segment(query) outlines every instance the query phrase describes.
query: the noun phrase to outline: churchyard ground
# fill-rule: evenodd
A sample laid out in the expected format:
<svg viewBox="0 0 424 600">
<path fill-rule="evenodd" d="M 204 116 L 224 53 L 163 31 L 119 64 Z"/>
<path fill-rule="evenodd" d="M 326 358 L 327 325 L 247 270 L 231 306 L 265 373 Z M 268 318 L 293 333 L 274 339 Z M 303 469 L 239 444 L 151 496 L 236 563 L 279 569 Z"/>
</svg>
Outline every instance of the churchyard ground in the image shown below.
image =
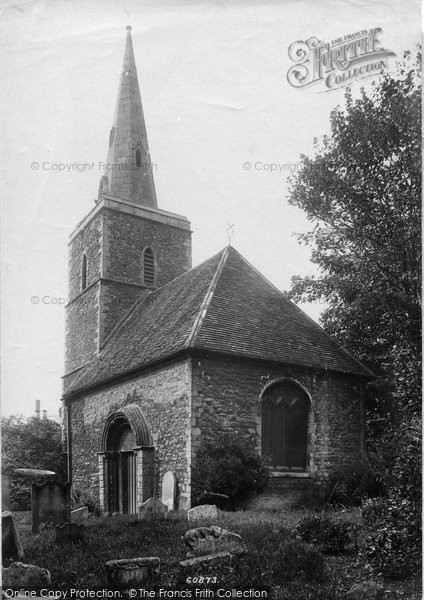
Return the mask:
<svg viewBox="0 0 424 600">
<path fill-rule="evenodd" d="M 417 600 L 421 598 L 421 575 L 399 582 L 385 581 L 370 573 L 361 554 L 361 509 L 333 510 L 329 514 L 336 520 L 347 521 L 353 526 L 359 526 L 356 542 L 347 547 L 343 555 L 324 555 L 325 566 L 323 572 L 310 573 L 306 571 L 295 579 L 287 578 L 286 565 L 279 563 L 282 553 L 277 550 L 289 541 L 292 531 L 304 516 L 315 514 L 311 509 L 288 509 L 277 511 L 246 511 L 222 513 L 214 521 L 188 523 L 183 513 L 174 515 L 173 519 L 144 522 L 126 516 L 108 517 L 91 517 L 86 521 L 84 542 L 55 544 L 54 530 L 47 528 L 35 535 L 30 532 L 31 513 L 15 513 L 25 552 L 25 561 L 49 569 L 52 577 L 52 590 L 106 588 L 105 563 L 109 560 L 147 556 L 159 556 L 161 561 L 160 578 L 149 589 L 190 590 L 195 598 L 194 590 L 202 585 L 187 582 L 187 574 L 179 573 L 179 562 L 186 559 L 188 549 L 180 537 L 189 529 L 203 525 L 216 525 L 241 535 L 248 546 L 248 555 L 236 558 L 231 565 L 218 569 L 211 567 L 209 572 L 202 571 L 203 576 L 216 577 L 216 583 L 203 586 L 213 590 L 251 589 L 268 591 L 268 597 L 284 600 L 343 600 L 353 584 L 372 579 L 384 585 L 385 600 Z"/>
</svg>

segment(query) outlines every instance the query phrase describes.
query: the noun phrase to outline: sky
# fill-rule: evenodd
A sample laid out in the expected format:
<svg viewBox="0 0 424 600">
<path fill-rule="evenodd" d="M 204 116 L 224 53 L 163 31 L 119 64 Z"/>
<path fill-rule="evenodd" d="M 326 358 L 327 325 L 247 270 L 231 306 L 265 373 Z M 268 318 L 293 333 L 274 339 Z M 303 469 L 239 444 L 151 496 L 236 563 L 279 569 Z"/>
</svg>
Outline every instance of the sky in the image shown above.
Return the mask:
<svg viewBox="0 0 424 600">
<path fill-rule="evenodd" d="M 125 43 L 125 25 L 132 25 L 133 43 L 152 159 L 159 208 L 187 216 L 193 229 L 193 266 L 221 250 L 228 243 L 227 224 L 234 225 L 233 246 L 280 289 L 289 289 L 291 276 L 315 273 L 308 248 L 299 245 L 295 234 L 312 228 L 302 211 L 288 204 L 288 175 L 296 172 L 301 154 L 313 154 L 313 139 L 329 132 L 329 112 L 344 101 L 344 89 L 327 90 L 322 82 L 302 88 L 290 86 L 286 74 L 293 64 L 287 52 L 291 43 L 315 37 L 328 42 L 356 32 L 379 27 L 382 45 L 400 56 L 420 40 L 420 3 L 414 0 L 377 2 L 314 0 L 155 0 L 19 0 L 0 3 L 1 80 L 3 89 L 1 138 L 2 150 L 1 204 L 2 218 L 2 414 L 33 415 L 36 398 L 50 418 L 57 418 L 60 403 L 64 358 L 65 305 L 67 300 L 68 240 L 77 223 L 93 208 L 106 155 Z M 302 304 L 303 309 L 317 321 L 323 306 Z M 371 82 L 372 78 L 351 83 L 354 95 Z"/>
</svg>

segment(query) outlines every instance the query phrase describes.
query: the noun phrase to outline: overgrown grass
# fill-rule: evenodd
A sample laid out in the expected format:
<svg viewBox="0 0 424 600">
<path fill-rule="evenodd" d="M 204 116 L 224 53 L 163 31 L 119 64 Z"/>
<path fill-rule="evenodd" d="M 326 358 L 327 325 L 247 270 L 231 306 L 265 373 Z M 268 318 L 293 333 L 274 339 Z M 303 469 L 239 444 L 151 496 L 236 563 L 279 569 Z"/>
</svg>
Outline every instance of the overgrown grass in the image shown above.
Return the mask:
<svg viewBox="0 0 424 600">
<path fill-rule="evenodd" d="M 89 518 L 86 523 L 84 541 L 76 544 L 68 543 L 56 544 L 53 529 L 46 529 L 34 536 L 28 530 L 28 521 L 18 517 L 18 527 L 23 533 L 22 537 L 25 553 L 25 561 L 49 569 L 52 576 L 52 589 L 86 589 L 103 588 L 106 584 L 105 562 L 115 559 L 148 556 L 158 556 L 161 560 L 160 578 L 152 588 L 165 588 L 176 590 L 193 589 L 203 586 L 187 584 L 186 577 L 179 573 L 178 563 L 186 558 L 188 549 L 181 538 L 187 529 L 198 526 L 215 524 L 241 535 L 247 544 L 249 552 L 246 556 L 235 559 L 231 565 L 220 569 L 212 568 L 206 574 L 217 577 L 217 584 L 206 586 L 212 589 L 253 589 L 268 591 L 268 598 L 276 597 L 280 600 L 344 600 L 351 584 L 369 579 L 370 575 L 360 557 L 351 550 L 348 554 L 336 557 L 325 557 L 325 576 L 317 576 L 315 580 L 308 581 L 308 575 L 300 569 L 294 581 L 280 560 L 285 556 L 283 548 L 291 548 L 291 532 L 302 518 L 311 513 L 304 509 L 288 510 L 273 512 L 268 511 L 223 513 L 214 521 L 188 523 L 182 516 L 174 520 L 139 522 L 124 516 L 114 517 Z M 403 598 L 413 600 L 421 598 L 419 582 L 413 583 L 385 585 L 388 599 Z M 356 524 L 360 523 L 361 513 L 356 509 L 344 511 L 333 511 L 332 515 L 339 520 L 343 520 Z M 306 564 L 310 563 L 310 554 L 293 546 L 294 551 L 306 556 Z"/>
</svg>

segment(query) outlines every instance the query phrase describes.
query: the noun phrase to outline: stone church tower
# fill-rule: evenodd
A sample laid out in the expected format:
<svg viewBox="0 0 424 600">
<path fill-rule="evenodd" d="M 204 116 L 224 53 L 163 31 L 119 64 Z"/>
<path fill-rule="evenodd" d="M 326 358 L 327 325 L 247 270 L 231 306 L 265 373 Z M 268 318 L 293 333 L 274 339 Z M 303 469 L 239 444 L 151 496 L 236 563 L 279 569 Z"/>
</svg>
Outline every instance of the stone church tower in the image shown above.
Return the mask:
<svg viewBox="0 0 424 600">
<path fill-rule="evenodd" d="M 191 268 L 191 237 L 190 224 L 187 218 L 158 209 L 149 149 L 131 37 L 131 27 L 127 27 L 126 46 L 113 125 L 110 132 L 105 173 L 101 178 L 97 203 L 77 227 L 70 237 L 69 290 L 66 323 L 66 349 L 65 372 L 69 373 L 78 369 L 100 352 L 107 338 L 137 298 L 175 278 Z"/>
<path fill-rule="evenodd" d="M 191 268 L 191 233 L 188 219 L 158 208 L 146 130 L 131 39 L 131 28 L 127 28 L 126 46 L 113 125 L 110 133 L 106 167 L 95 205 L 71 235 L 69 271 L 70 291 L 66 314 L 66 364 L 63 393 L 69 476 L 74 488 L 90 493 L 105 514 L 136 513 L 143 502 L 153 496 L 160 497 L 164 481 L 176 481 L 175 506 L 180 509 L 190 508 L 194 499 L 192 475 L 201 443 L 222 431 L 247 439 L 256 452 L 269 458 L 271 470 L 270 494 L 287 499 L 289 493 L 302 493 L 323 484 L 335 469 L 358 462 L 364 455 L 364 394 L 366 382 L 373 374 L 340 346 L 234 249 L 229 246 L 199 265 Z"/>
</svg>

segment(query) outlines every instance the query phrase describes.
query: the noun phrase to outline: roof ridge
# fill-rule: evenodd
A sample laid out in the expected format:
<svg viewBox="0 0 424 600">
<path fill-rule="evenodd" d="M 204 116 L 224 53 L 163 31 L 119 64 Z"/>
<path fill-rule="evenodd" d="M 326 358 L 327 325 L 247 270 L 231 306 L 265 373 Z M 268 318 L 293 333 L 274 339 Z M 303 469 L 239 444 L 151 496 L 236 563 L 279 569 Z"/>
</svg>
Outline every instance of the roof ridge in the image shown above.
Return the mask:
<svg viewBox="0 0 424 600">
<path fill-rule="evenodd" d="M 118 322 L 112 329 L 104 341 L 100 349 L 103 350 L 108 342 L 113 338 L 116 333 L 127 320 L 131 316 L 138 306 L 143 301 L 148 299 L 150 300 L 159 292 L 163 290 L 172 284 L 177 280 L 185 276 L 189 273 L 200 267 L 206 263 L 213 260 L 217 256 L 221 253 L 216 253 L 216 254 L 197 265 L 188 270 L 161 286 L 153 290 L 147 290 L 147 293 L 142 295 L 140 298 L 136 299 L 127 312 Z"/>
<path fill-rule="evenodd" d="M 317 327 L 340 349 L 345 353 L 353 360 L 363 369 L 364 369 L 371 375 L 375 377 L 375 373 L 369 369 L 369 368 L 356 358 L 343 346 L 336 340 L 318 323 L 298 306 L 290 299 L 286 297 L 283 291 L 281 290 L 270 281 L 243 256 L 236 249 L 232 247 L 235 253 L 248 265 L 264 280 L 282 296 L 282 298 L 291 304 L 299 311 L 310 321 Z"/>
<path fill-rule="evenodd" d="M 198 314 L 195 320 L 187 340 L 187 347 L 194 347 L 198 334 L 201 328 L 215 291 L 217 283 L 229 254 L 229 245 L 222 251 L 222 255 L 215 272 L 209 285 L 203 301 Z"/>
</svg>

